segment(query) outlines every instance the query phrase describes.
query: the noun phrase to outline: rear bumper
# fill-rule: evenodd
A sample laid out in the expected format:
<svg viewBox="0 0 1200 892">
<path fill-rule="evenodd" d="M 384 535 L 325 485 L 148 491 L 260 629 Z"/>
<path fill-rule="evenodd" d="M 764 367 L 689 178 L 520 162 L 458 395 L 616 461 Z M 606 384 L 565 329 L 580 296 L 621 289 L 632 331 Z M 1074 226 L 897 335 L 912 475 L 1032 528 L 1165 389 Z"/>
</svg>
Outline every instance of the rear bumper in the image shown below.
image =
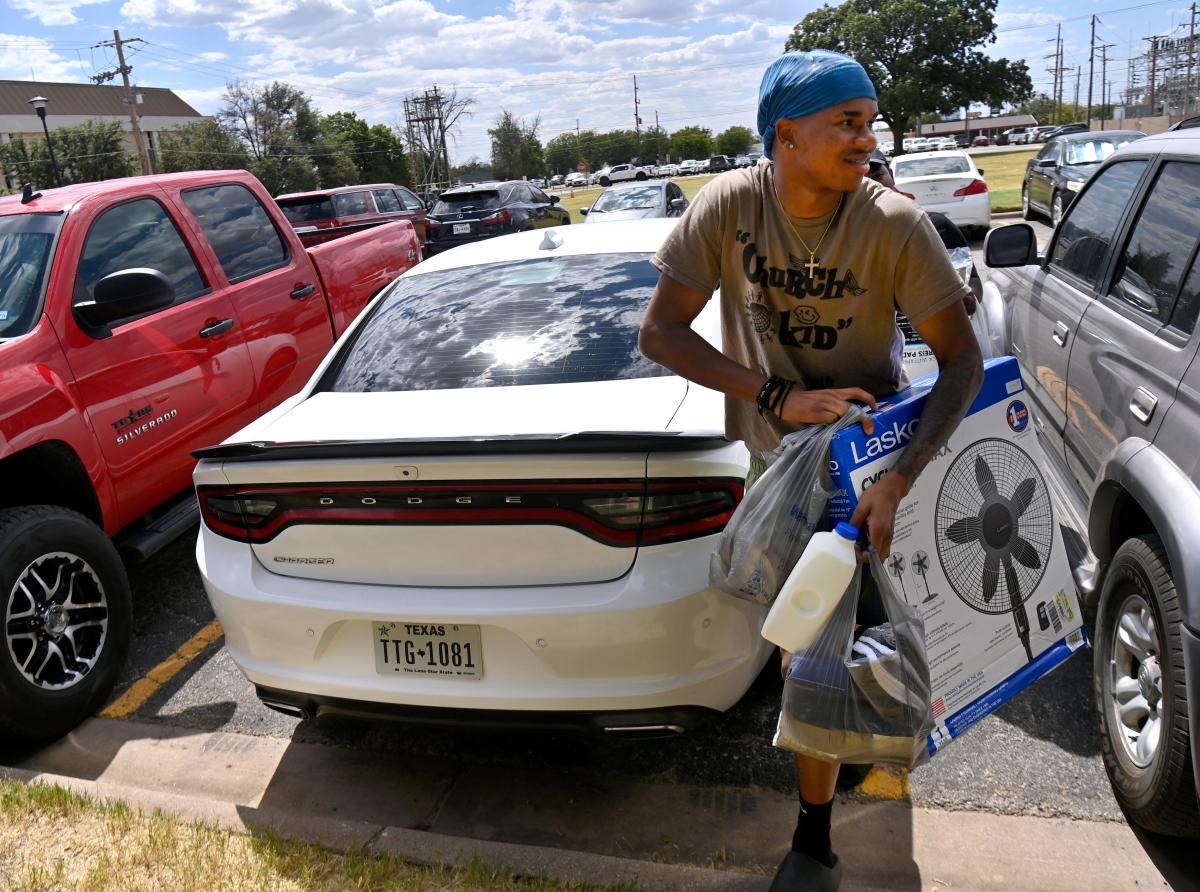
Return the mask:
<svg viewBox="0 0 1200 892">
<path fill-rule="evenodd" d="M 991 226 L 991 207 L 990 192 L 979 195 L 967 196 L 959 200 L 942 203 L 923 203 L 922 207 L 928 212 L 937 212 L 943 214 L 958 226 Z"/>
<path fill-rule="evenodd" d="M 207 594 L 224 629 L 228 653 L 251 682 L 310 713 L 332 710 L 423 714 L 426 709 L 581 714 L 728 710 L 742 697 L 774 649 L 758 635 L 766 609 L 707 587 L 707 567 L 715 536 L 641 549 L 632 570 L 619 579 L 601 583 L 497 588 L 438 588 L 325 582 L 273 574 L 259 563 L 248 546 L 217 536 L 202 525 L 196 553 Z M 375 671 L 373 621 L 473 624 L 481 627 L 483 677 L 479 680 L 387 675 Z"/>
</svg>

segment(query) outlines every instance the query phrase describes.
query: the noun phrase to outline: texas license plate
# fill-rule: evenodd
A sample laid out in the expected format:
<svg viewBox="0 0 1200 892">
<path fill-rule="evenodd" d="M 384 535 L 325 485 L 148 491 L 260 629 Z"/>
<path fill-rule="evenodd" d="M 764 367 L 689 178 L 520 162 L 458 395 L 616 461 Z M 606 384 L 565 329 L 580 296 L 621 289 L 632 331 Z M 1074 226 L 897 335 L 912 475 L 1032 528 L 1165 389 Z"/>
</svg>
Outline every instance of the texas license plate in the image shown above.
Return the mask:
<svg viewBox="0 0 1200 892">
<path fill-rule="evenodd" d="M 483 674 L 480 626 L 444 623 L 377 622 L 372 623 L 375 664 L 378 673 L 388 675 L 397 674 L 456 679 L 481 679 Z"/>
<path fill-rule="evenodd" d="M 471 230 L 471 225 L 468 223 L 458 223 L 453 225 L 453 234 L 457 235 L 470 234 Z"/>
</svg>

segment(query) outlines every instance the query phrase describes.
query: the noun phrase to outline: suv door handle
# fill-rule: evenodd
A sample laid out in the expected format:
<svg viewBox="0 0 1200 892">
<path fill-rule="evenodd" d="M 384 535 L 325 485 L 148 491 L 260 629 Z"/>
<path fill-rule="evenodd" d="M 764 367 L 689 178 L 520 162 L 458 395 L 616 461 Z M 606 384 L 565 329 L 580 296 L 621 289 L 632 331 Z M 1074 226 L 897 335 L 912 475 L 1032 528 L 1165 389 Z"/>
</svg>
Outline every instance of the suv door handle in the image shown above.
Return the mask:
<svg viewBox="0 0 1200 892">
<path fill-rule="evenodd" d="M 290 293 L 290 298 L 297 300 L 301 300 L 305 299 L 314 293 L 315 289 L 315 284 L 309 283 L 293 289 Z"/>
<path fill-rule="evenodd" d="M 1055 329 L 1051 336 L 1053 341 L 1060 347 L 1065 347 L 1070 328 L 1064 323 L 1058 320 L 1055 325 Z"/>
<path fill-rule="evenodd" d="M 1129 411 L 1136 419 L 1145 424 L 1149 422 L 1153 415 L 1157 405 L 1158 397 L 1143 387 L 1138 387 L 1131 398 L 1129 406 Z"/>
<path fill-rule="evenodd" d="M 199 335 L 203 338 L 213 337 L 229 331 L 234 327 L 234 321 L 231 317 L 207 325 L 199 331 Z"/>
</svg>

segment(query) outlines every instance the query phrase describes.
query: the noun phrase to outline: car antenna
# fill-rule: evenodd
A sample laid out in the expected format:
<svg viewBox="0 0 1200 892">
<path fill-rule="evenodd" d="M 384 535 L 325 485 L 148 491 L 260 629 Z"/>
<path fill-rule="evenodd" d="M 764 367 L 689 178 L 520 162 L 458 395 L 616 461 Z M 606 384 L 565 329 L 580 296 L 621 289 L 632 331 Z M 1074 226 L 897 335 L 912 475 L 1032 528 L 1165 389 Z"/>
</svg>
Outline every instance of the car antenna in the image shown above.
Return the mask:
<svg viewBox="0 0 1200 892">
<path fill-rule="evenodd" d="M 30 203 L 36 199 L 42 197 L 42 193 L 33 191 L 33 187 L 31 182 L 25 182 L 22 187 L 22 196 L 21 203 L 26 204 Z"/>
<path fill-rule="evenodd" d="M 563 239 L 561 235 L 548 230 L 539 246 L 539 250 L 555 250 L 563 244 Z"/>
</svg>

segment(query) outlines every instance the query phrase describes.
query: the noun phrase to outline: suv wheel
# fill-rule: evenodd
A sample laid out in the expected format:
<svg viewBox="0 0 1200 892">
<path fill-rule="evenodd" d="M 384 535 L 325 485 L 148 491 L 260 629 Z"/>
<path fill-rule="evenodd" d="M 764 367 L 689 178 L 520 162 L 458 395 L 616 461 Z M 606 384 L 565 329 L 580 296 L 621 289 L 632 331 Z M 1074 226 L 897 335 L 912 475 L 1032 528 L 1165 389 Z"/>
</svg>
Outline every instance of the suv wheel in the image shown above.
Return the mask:
<svg viewBox="0 0 1200 892">
<path fill-rule="evenodd" d="M 1056 192 L 1052 200 L 1051 217 L 1051 221 L 1054 228 L 1057 228 L 1063 217 L 1065 210 L 1065 203 L 1061 192 Z"/>
<path fill-rule="evenodd" d="M 603 187 L 607 187 L 612 185 L 612 181 L 607 177 L 601 177 L 599 180 L 599 184 Z"/>
<path fill-rule="evenodd" d="M 1021 208 L 1022 218 L 1027 221 L 1033 220 L 1035 216 L 1030 205 L 1028 190 L 1028 184 L 1022 185 L 1021 204 Z"/>
<path fill-rule="evenodd" d="M 1174 836 L 1200 837 L 1200 822 L 1189 750 L 1186 687 L 1180 633 L 1181 615 L 1174 581 L 1159 536 L 1146 535 L 1125 541 L 1112 560 L 1100 598 L 1094 668 L 1094 688 L 1101 731 L 1101 752 L 1116 798 L 1131 820 L 1151 832 Z"/>
</svg>

